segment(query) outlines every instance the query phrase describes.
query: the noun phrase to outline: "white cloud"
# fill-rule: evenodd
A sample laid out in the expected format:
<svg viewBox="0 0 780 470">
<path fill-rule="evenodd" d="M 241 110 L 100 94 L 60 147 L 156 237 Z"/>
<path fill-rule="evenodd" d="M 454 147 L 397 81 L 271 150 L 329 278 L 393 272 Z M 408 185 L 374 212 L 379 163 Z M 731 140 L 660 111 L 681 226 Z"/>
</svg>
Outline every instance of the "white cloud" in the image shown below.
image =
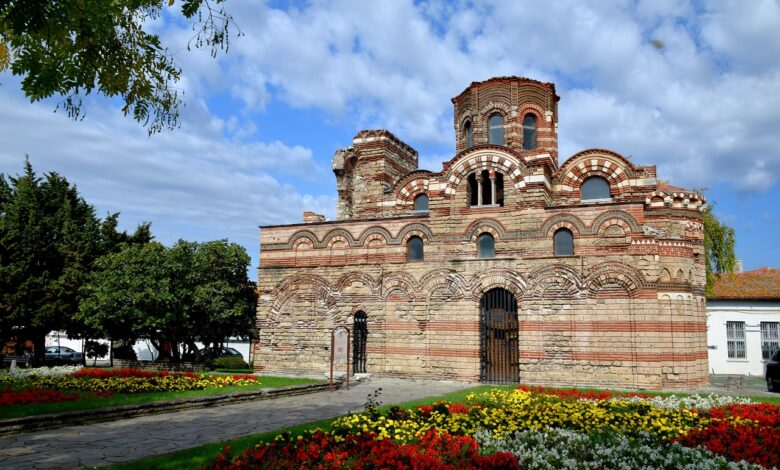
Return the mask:
<svg viewBox="0 0 780 470">
<path fill-rule="evenodd" d="M 53 112 L 50 104 L 31 104 L 3 87 L 0 91 L 0 141 L 0 172 L 13 175 L 21 172 L 24 154 L 29 154 L 33 166 L 39 173 L 55 171 L 65 176 L 96 209 L 101 217 L 108 212 L 121 212 L 120 222 L 123 229 L 132 230 L 137 223 L 151 221 L 154 234 L 163 242 L 171 243 L 180 238 L 203 240 L 228 238 L 244 245 L 256 261 L 258 250 L 258 225 L 300 222 L 302 211 L 312 205 L 332 217 L 335 208 L 334 196 L 303 194 L 270 174 L 290 173 L 297 179 L 322 177 L 328 171 L 313 161 L 311 150 L 278 142 L 267 143 L 225 139 L 222 132 L 242 133 L 234 120 L 223 121 L 209 116 L 205 109 L 191 104 L 183 116 L 182 127 L 174 132 L 148 137 L 145 130 L 132 120 L 124 118 L 118 110 L 91 103 L 87 119 L 75 123 Z"/>
</svg>

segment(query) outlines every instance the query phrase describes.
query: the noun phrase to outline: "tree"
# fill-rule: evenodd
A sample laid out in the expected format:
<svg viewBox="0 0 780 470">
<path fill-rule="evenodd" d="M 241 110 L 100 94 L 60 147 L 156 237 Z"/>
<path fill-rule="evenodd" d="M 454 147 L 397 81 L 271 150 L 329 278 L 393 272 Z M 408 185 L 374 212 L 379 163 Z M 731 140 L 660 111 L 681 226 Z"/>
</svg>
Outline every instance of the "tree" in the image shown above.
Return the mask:
<svg viewBox="0 0 780 470">
<path fill-rule="evenodd" d="M 94 209 L 79 194 L 76 187 L 70 185 L 66 179 L 55 173 L 48 173 L 42 178 L 36 175 L 30 162 L 25 160 L 24 174 L 8 178 L 0 173 L 0 343 L 4 343 L 13 335 L 21 338 L 32 339 L 35 345 L 36 360 L 42 360 L 45 336 L 50 330 L 74 330 L 73 315 L 79 305 L 78 290 L 88 277 L 95 259 L 106 251 L 115 250 L 118 246 L 112 246 L 113 240 L 133 240 L 136 235 L 141 239 L 148 233 L 148 225 L 142 225 L 134 236 L 116 232 L 116 214 L 110 216 L 102 223 L 95 215 Z"/>
<path fill-rule="evenodd" d="M 703 212 L 704 238 L 706 277 L 706 293 L 710 295 L 715 276 L 719 273 L 732 273 L 736 264 L 735 246 L 736 242 L 734 229 L 720 222 L 712 212 L 713 205 L 709 205 Z"/>
<path fill-rule="evenodd" d="M 173 0 L 0 0 L 0 71 L 10 68 L 13 74 L 22 77 L 22 89 L 32 102 L 56 95 L 63 98 L 61 105 L 71 118 L 82 117 L 82 97 L 95 92 L 110 97 L 120 96 L 124 103 L 122 112 L 148 127 L 150 135 L 165 128 L 175 128 L 178 122 L 181 97 L 171 84 L 179 80 L 181 73 L 168 50 L 163 46 L 158 35 L 145 31 L 151 21 L 159 17 L 166 6 L 173 7 Z M 193 23 L 194 35 L 188 46 L 209 47 L 213 57 L 220 50 L 227 50 L 230 36 L 229 31 L 233 19 L 221 5 L 226 0 L 181 0 L 180 13 Z"/>
<path fill-rule="evenodd" d="M 77 318 L 89 327 L 114 340 L 133 342 L 140 338 L 148 338 L 160 354 L 159 359 L 182 360 L 195 351 L 195 341 L 200 340 L 209 344 L 222 344 L 226 336 L 252 336 L 255 303 L 254 286 L 247 278 L 246 273 L 250 259 L 243 247 L 223 240 L 203 243 L 179 241 L 171 248 L 166 248 L 157 242 L 144 245 L 125 245 L 121 251 L 103 256 L 95 264 L 96 268 L 89 282 L 82 287 L 83 298 Z"/>
</svg>

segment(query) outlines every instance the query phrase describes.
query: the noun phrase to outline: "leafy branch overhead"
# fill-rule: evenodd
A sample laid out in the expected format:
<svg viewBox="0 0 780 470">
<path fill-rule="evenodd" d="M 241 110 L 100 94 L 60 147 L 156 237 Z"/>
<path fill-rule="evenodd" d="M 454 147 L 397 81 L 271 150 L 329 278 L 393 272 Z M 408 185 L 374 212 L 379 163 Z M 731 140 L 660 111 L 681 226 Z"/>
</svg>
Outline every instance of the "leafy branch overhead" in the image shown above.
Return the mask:
<svg viewBox="0 0 780 470">
<path fill-rule="evenodd" d="M 94 92 L 108 97 L 121 97 L 124 103 L 121 111 L 148 128 L 150 135 L 178 125 L 182 96 L 172 85 L 181 78 L 181 71 L 158 36 L 144 30 L 168 8 L 175 8 L 175 0 L 0 0 L 0 71 L 10 69 L 14 75 L 22 77 L 21 86 L 26 96 L 33 102 L 54 96 L 62 97 L 60 105 L 72 119 L 83 118 L 82 98 Z M 192 22 L 193 37 L 187 47 L 210 48 L 212 56 L 228 49 L 233 19 L 223 7 L 224 0 L 181 0 L 180 5 L 181 16 Z"/>
</svg>

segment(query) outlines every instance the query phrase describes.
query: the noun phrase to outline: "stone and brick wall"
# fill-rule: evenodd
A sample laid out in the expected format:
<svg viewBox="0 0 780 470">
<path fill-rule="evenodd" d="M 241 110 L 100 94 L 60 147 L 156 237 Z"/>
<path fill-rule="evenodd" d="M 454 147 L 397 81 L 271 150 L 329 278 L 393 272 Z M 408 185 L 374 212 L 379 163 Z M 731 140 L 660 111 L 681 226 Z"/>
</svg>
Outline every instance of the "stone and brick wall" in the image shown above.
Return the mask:
<svg viewBox="0 0 780 470">
<path fill-rule="evenodd" d="M 438 173 L 416 170 L 417 153 L 387 131 L 361 131 L 350 148 L 337 152 L 333 159 L 339 192 L 338 221 L 320 221 L 309 213 L 306 223 L 262 228 L 258 292 L 258 339 L 253 346 L 256 371 L 322 373 L 329 369 L 330 333 L 335 326 L 351 326 L 356 311 L 363 310 L 368 316 L 367 371 L 379 375 L 479 381 L 481 355 L 480 302 L 484 293 L 499 286 L 513 293 L 518 303 L 520 381 L 530 384 L 610 386 L 628 388 L 688 388 L 708 382 L 701 208 L 704 202 L 699 194 L 665 186 L 656 176 L 655 167 L 637 166 L 613 151 L 593 149 L 577 153 L 558 168 L 554 131 L 557 124 L 557 97 L 551 84 L 504 78 L 475 84 L 454 100 L 457 127 L 461 114 L 480 115 L 486 99 L 494 105 L 502 100 L 509 112 L 532 105 L 549 114 L 548 134 L 536 150 L 519 150 L 517 145 L 496 146 L 479 143 L 467 149 L 458 141 L 459 153 Z M 470 205 L 467 177 L 485 171 L 503 176 L 503 205 Z M 588 176 L 603 176 L 610 184 L 610 200 L 581 202 L 580 185 Z M 553 256 L 553 233 L 563 227 L 574 234 L 574 256 Z M 489 260 L 477 257 L 477 237 L 489 232 L 495 240 L 495 256 Z M 414 235 L 424 239 L 425 261 L 407 261 L 407 241 Z M 423 192 L 429 197 L 429 212 L 414 212 L 414 198 Z"/>
</svg>

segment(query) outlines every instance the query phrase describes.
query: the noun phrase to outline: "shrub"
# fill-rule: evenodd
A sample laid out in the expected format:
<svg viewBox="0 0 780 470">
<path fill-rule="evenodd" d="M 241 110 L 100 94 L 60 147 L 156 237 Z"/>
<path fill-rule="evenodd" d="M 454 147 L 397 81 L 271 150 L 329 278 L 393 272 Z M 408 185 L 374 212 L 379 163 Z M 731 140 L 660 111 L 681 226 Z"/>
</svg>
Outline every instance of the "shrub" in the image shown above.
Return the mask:
<svg viewBox="0 0 780 470">
<path fill-rule="evenodd" d="M 137 361 L 137 355 L 135 351 L 130 344 L 124 344 L 113 349 L 113 356 L 115 359 L 133 361 Z"/>
<path fill-rule="evenodd" d="M 227 356 L 223 356 L 213 360 L 213 368 L 218 369 L 229 369 L 246 370 L 250 370 L 249 366 L 243 359 L 239 357 Z"/>
</svg>

